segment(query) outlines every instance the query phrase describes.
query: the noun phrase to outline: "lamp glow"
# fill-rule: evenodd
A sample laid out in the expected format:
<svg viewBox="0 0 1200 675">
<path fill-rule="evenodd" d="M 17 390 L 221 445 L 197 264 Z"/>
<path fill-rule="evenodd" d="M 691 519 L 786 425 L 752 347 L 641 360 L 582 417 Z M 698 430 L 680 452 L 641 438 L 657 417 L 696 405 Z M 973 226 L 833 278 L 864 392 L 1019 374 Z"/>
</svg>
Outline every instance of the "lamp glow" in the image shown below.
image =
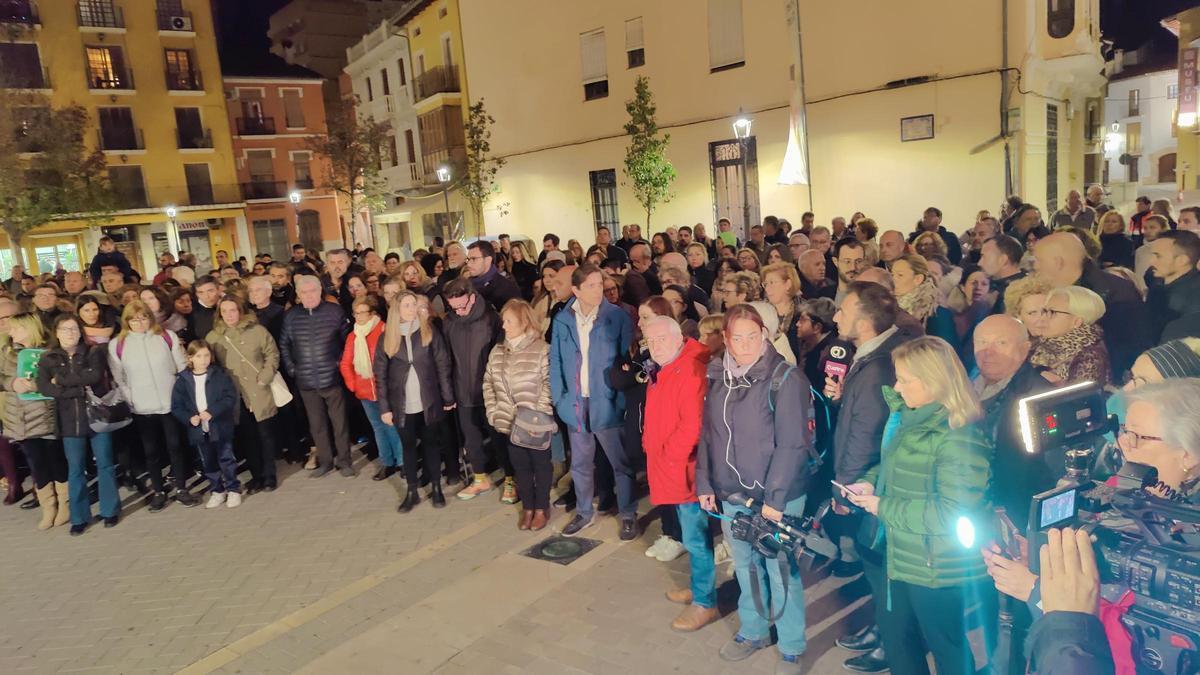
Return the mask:
<svg viewBox="0 0 1200 675">
<path fill-rule="evenodd" d="M 961 516 L 956 523 L 956 535 L 960 544 L 965 548 L 969 549 L 974 546 L 976 535 L 975 528 L 970 519 L 966 516 Z"/>
<path fill-rule="evenodd" d="M 448 166 L 443 166 L 439 167 L 436 171 L 437 177 L 439 182 L 446 183 L 450 181 L 451 177 L 451 172 Z"/>
<path fill-rule="evenodd" d="M 301 200 L 301 195 L 299 191 L 292 191 L 289 195 L 289 201 L 294 205 L 298 205 Z"/>
<path fill-rule="evenodd" d="M 1178 127 L 1190 128 L 1196 125 L 1197 119 L 1197 113 L 1191 112 L 1183 113 L 1178 115 L 1177 124 Z"/>
<path fill-rule="evenodd" d="M 749 139 L 752 125 L 752 121 L 749 117 L 739 116 L 732 124 L 735 137 L 740 140 Z"/>
<path fill-rule="evenodd" d="M 165 210 L 167 217 L 172 219 L 176 218 L 177 214 L 177 210 L 175 206 L 168 206 Z"/>
</svg>

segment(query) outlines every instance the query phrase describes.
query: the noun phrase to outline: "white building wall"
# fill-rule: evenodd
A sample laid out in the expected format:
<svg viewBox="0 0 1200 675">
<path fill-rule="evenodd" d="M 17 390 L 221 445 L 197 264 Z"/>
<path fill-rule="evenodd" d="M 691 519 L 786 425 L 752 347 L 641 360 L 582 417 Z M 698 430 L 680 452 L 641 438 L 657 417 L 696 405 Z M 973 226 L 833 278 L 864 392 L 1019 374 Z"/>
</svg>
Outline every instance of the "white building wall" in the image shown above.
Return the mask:
<svg viewBox="0 0 1200 675">
<path fill-rule="evenodd" d="M 489 208 L 485 220 L 488 233 L 521 233 L 538 240 L 546 230 L 588 241 L 593 230 L 588 171 L 613 168 L 623 181 L 625 103 L 639 74 L 648 77 L 656 99 L 658 124 L 672 136 L 668 154 L 679 173 L 673 201 L 662 206 L 652 220 L 652 229 L 715 221 L 707 143 L 732 138 L 730 124 L 741 108 L 755 118 L 761 215 L 773 213 L 795 222 L 811 207 L 820 223 L 862 209 L 885 228 L 910 229 L 928 205 L 942 208 L 947 226 L 957 231 L 971 227 L 978 209 L 996 210 L 1005 196 L 1003 143 L 991 143 L 1000 133 L 1001 2 L 934 1 L 833 3 L 798 0 L 803 30 L 813 202 L 806 186 L 777 185 L 788 136 L 788 114 L 797 31 L 789 19 L 787 1 L 743 1 L 745 67 L 709 73 L 708 3 L 680 0 L 567 3 L 544 0 L 462 0 L 462 22 L 472 100 L 484 99 L 495 120 L 491 150 L 509 160 L 499 176 L 496 203 L 508 203 L 509 216 Z M 1095 0 L 1077 2 L 1076 31 L 1064 39 L 1047 40 L 1045 0 L 1010 1 L 1009 66 L 1031 74 L 1009 101 L 1025 118 L 1010 140 L 1016 190 L 1042 206 L 1047 198 L 1046 101 L 1059 101 L 1058 198 L 1082 180 L 1081 117 L 1067 118 L 1068 108 L 1081 111 L 1086 97 L 1099 95 L 1098 78 L 1086 76 L 1100 69 L 1095 29 Z M 605 29 L 609 97 L 585 102 L 581 76 L 580 33 Z M 646 65 L 626 68 L 624 24 L 635 17 L 642 17 Z M 934 114 L 934 139 L 906 142 L 899 140 L 902 117 Z M 645 216 L 627 186 L 618 193 L 621 221 L 645 223 Z M 890 82 L 926 76 L 933 82 L 890 88 Z M 970 26 L 970 30 L 928 30 L 934 26 Z"/>
<path fill-rule="evenodd" d="M 1110 82 L 1105 108 L 1105 132 L 1116 136 L 1106 146 L 1105 156 L 1108 161 L 1110 184 L 1129 183 L 1129 168 L 1119 163 L 1118 158 L 1128 152 L 1127 131 L 1129 123 L 1140 123 L 1141 149 L 1138 170 L 1139 184 L 1167 183 L 1159 173 L 1158 159 L 1165 154 L 1176 152 L 1177 140 L 1172 134 L 1173 115 L 1178 103 L 1177 98 L 1168 98 L 1168 87 L 1178 84 L 1177 71 L 1173 69 Z M 1129 92 L 1135 89 L 1140 93 L 1140 115 L 1129 116 Z M 1113 123 L 1118 125 L 1117 130 L 1112 132 Z"/>
</svg>

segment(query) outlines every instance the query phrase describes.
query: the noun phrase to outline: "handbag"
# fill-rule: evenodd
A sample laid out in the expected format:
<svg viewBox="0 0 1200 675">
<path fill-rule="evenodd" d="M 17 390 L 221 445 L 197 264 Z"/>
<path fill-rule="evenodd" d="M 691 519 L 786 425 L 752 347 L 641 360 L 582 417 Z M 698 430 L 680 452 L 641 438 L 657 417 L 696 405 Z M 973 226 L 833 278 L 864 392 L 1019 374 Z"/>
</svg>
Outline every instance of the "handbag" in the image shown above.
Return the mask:
<svg viewBox="0 0 1200 675">
<path fill-rule="evenodd" d="M 86 395 L 86 410 L 89 427 L 95 434 L 113 432 L 132 424 L 133 416 L 131 406 L 122 398 L 119 388 L 113 387 L 103 396 L 97 396 L 90 386 L 85 389 Z"/>
<path fill-rule="evenodd" d="M 542 412 L 529 407 L 517 407 L 510 438 L 511 442 L 519 446 L 536 450 L 549 450 L 553 433 L 559 428 L 552 414 Z"/>
<path fill-rule="evenodd" d="M 270 384 L 270 389 L 273 401 L 277 408 L 285 406 L 293 400 L 293 396 L 283 378 L 281 373 L 277 370 Z M 229 345 L 257 374 L 260 370 L 254 367 L 253 363 L 248 360 L 233 343 L 227 334 L 223 337 Z"/>
</svg>

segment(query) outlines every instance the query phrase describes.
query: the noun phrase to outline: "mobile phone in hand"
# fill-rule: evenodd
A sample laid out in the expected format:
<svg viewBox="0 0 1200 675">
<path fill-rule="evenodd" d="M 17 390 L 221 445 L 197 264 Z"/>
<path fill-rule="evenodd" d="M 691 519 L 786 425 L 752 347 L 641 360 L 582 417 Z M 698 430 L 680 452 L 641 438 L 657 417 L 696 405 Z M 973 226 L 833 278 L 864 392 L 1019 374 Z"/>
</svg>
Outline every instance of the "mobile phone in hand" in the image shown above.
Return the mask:
<svg viewBox="0 0 1200 675">
<path fill-rule="evenodd" d="M 831 484 L 840 489 L 846 492 L 852 494 L 857 495 L 859 494 L 856 490 L 844 485 L 840 483 L 835 480 L 830 480 Z"/>
</svg>

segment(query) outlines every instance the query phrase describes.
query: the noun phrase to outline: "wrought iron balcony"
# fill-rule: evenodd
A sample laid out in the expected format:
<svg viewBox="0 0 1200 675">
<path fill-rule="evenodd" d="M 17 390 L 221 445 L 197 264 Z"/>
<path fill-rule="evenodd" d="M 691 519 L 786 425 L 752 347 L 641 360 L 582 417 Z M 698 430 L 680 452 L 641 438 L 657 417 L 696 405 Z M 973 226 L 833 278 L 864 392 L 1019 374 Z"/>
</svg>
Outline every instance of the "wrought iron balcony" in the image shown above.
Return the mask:
<svg viewBox="0 0 1200 675">
<path fill-rule="evenodd" d="M 201 91 L 204 89 L 200 72 L 196 70 L 181 71 L 168 69 L 166 72 L 166 81 L 168 90 L 181 91 Z"/>
<path fill-rule="evenodd" d="M 101 129 L 98 133 L 99 146 L 102 151 L 141 150 L 145 149 L 142 133 L 140 129 L 131 128 Z"/>
<path fill-rule="evenodd" d="M 241 184 L 242 190 L 243 198 L 247 200 L 256 199 L 266 199 L 281 198 L 287 195 L 287 183 L 282 181 L 264 180 L 256 180 Z"/>
<path fill-rule="evenodd" d="M 259 135 L 272 135 L 276 134 L 276 127 L 274 117 L 240 117 L 236 119 L 236 126 L 238 135 L 242 136 Z"/>
<path fill-rule="evenodd" d="M 115 6 L 111 1 L 101 0 L 79 0 L 77 7 L 77 19 L 80 27 L 110 28 L 125 28 L 125 25 L 122 8 Z"/>
<path fill-rule="evenodd" d="M 209 149 L 213 148 L 213 140 L 209 129 L 198 129 L 194 130 L 177 130 L 178 149 Z"/>
</svg>

